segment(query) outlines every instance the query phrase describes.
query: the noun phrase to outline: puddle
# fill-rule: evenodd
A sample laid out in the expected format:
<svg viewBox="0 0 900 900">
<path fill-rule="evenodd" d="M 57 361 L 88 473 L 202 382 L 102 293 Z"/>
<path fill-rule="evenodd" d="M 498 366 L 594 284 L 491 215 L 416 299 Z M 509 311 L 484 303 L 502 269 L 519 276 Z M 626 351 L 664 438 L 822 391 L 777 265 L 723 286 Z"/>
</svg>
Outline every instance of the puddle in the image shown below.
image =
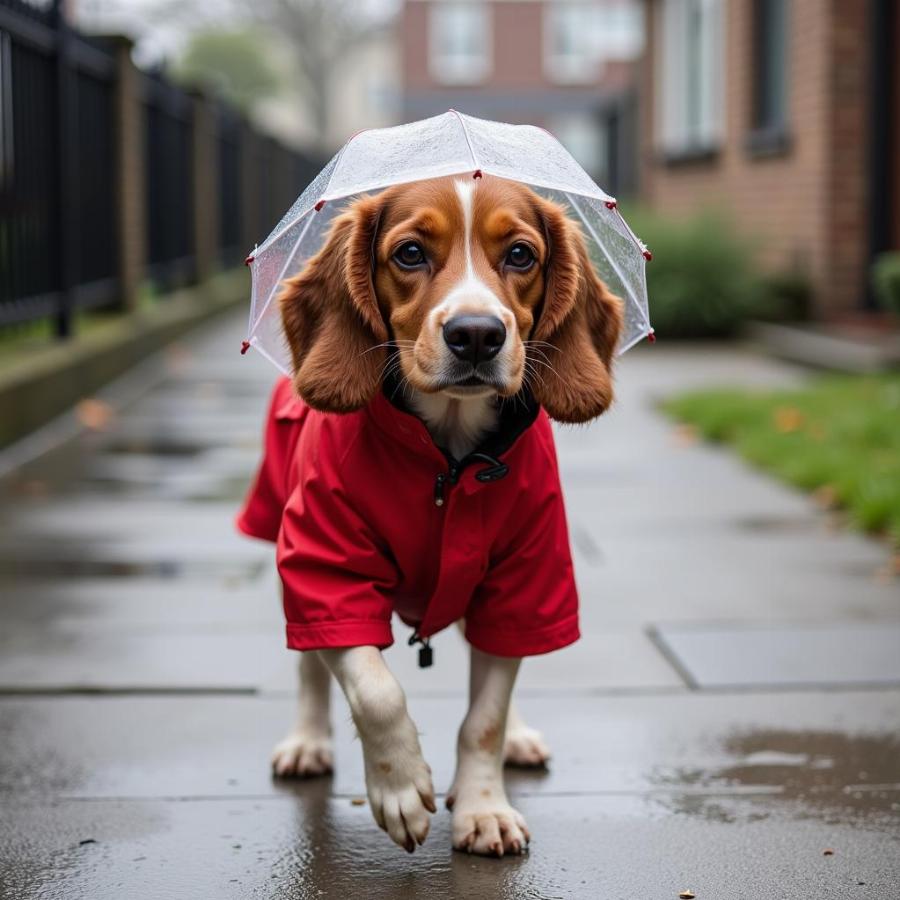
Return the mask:
<svg viewBox="0 0 900 900">
<path fill-rule="evenodd" d="M 788 813 L 799 818 L 814 818 L 832 824 L 857 824 L 896 830 L 900 824 L 900 734 L 851 734 L 821 731 L 753 731 L 732 735 L 720 748 L 734 761 L 717 769 L 682 770 L 653 779 L 659 786 L 692 788 L 692 793 L 667 797 L 661 801 L 672 811 L 719 821 L 743 821 L 764 818 L 776 812 Z M 697 792 L 697 788 L 707 789 L 708 793 Z"/>
<path fill-rule="evenodd" d="M 817 532 L 821 529 L 821 522 L 812 517 L 793 517 L 765 516 L 761 515 L 744 517 L 736 519 L 734 523 L 737 529 L 757 533 L 790 534 Z"/>
<path fill-rule="evenodd" d="M 119 455 L 131 455 L 164 457 L 193 458 L 207 451 L 209 447 L 190 442 L 156 438 L 154 439 L 135 439 L 112 442 L 104 446 L 103 450 L 104 454 Z"/>
<path fill-rule="evenodd" d="M 93 578 L 146 578 L 167 579 L 215 576 L 232 584 L 252 581 L 261 576 L 269 564 L 264 561 L 254 562 L 238 562 L 230 560 L 194 560 L 190 561 L 159 559 L 139 562 L 124 560 L 107 560 L 73 556 L 62 558 L 0 558 L 0 577 L 25 579 L 32 578 L 48 579 Z"/>
</svg>

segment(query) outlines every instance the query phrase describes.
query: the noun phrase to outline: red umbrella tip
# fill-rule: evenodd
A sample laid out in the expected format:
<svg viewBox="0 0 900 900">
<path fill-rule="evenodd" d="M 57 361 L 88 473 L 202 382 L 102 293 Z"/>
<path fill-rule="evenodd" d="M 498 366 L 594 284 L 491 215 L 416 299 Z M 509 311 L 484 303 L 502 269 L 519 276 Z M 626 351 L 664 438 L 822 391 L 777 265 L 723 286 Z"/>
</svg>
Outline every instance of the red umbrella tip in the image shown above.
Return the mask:
<svg viewBox="0 0 900 900">
<path fill-rule="evenodd" d="M 611 210 L 615 210 L 617 207 L 617 202 L 615 199 L 611 199 L 604 202 L 607 209 Z"/>
<path fill-rule="evenodd" d="M 249 254 L 244 260 L 244 264 L 249 267 L 254 261 L 255 258 L 253 254 Z"/>
<path fill-rule="evenodd" d="M 655 343 L 657 339 L 656 338 L 655 331 L 651 329 L 647 336 L 648 343 Z"/>
<path fill-rule="evenodd" d="M 245 355 L 250 348 L 251 345 L 249 341 L 245 340 L 241 342 L 241 347 L 240 351 L 241 355 Z"/>
<path fill-rule="evenodd" d="M 473 173 L 473 179 L 479 179 L 483 177 L 483 174 L 481 169 L 476 169 Z"/>
<path fill-rule="evenodd" d="M 326 201 L 324 200 L 320 200 L 315 204 L 314 208 L 316 212 L 320 211 L 325 205 Z"/>
</svg>

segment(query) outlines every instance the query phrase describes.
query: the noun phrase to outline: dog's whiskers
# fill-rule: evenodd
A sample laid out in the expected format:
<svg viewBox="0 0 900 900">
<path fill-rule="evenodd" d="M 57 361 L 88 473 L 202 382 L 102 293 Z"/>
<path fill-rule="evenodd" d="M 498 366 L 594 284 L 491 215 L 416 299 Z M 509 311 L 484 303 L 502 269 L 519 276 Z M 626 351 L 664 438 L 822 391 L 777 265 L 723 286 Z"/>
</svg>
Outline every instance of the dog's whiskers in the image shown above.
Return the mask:
<svg viewBox="0 0 900 900">
<path fill-rule="evenodd" d="M 372 346 L 358 355 L 362 356 L 379 349 L 385 348 L 392 349 L 407 349 L 411 346 L 415 346 L 415 341 L 410 339 L 394 339 Z"/>
</svg>

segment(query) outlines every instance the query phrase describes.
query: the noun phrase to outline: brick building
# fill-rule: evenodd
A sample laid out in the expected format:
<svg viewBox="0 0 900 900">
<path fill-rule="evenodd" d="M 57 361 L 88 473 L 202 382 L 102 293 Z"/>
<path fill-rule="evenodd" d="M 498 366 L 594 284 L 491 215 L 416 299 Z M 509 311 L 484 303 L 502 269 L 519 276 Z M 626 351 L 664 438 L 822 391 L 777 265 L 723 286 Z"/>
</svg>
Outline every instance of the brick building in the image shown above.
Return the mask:
<svg viewBox="0 0 900 900">
<path fill-rule="evenodd" d="M 761 257 L 771 269 L 800 271 L 810 279 L 817 313 L 835 319 L 869 307 L 868 270 L 874 254 L 900 244 L 900 56 L 900 19 L 891 0 L 645 0 L 647 37 L 642 74 L 642 195 L 656 210 L 686 215 L 705 205 L 728 208 L 741 226 L 761 239 Z"/>
<path fill-rule="evenodd" d="M 635 88 L 636 64 L 644 42 L 640 0 L 405 0 L 401 21 L 402 119 L 415 120 L 454 108 L 473 115 L 502 121 L 535 123 L 553 132 L 606 190 L 620 195 L 634 190 L 637 165 Z"/>
</svg>

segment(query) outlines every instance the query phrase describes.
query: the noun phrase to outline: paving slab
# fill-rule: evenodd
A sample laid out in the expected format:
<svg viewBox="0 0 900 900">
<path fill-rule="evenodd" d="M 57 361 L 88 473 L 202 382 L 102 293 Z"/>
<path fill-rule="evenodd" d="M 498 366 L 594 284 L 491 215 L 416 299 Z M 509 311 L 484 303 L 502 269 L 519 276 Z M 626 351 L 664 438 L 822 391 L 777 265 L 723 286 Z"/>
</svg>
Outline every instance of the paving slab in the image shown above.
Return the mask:
<svg viewBox="0 0 900 900">
<path fill-rule="evenodd" d="M 531 852 L 525 859 L 482 860 L 449 851 L 449 814 L 435 815 L 429 840 L 412 859 L 392 846 L 371 821 L 368 808 L 350 802 L 363 793 L 361 755 L 342 709 L 336 717 L 337 771 L 335 777 L 291 782 L 274 781 L 267 775 L 266 752 L 292 711 L 288 700 L 273 698 L 83 698 L 0 701 L 0 730 L 6 750 L 0 774 L 0 896 L 86 898 L 127 897 L 504 897 L 517 898 L 674 897 L 688 887 L 700 898 L 892 898 L 900 875 L 900 730 L 883 724 L 900 720 L 900 691 L 829 694 L 812 706 L 806 693 L 728 698 L 694 694 L 593 699 L 529 698 L 524 713 L 545 728 L 557 751 L 549 773 L 509 773 L 511 796 L 535 832 Z M 440 790 L 452 775 L 452 725 L 463 714 L 463 699 L 418 698 L 411 703 Z"/>
<path fill-rule="evenodd" d="M 95 630 L 88 620 L 61 622 L 48 626 L 39 621 L 0 637 L 0 690 L 70 691 L 75 690 L 208 690 L 296 692 L 296 654 L 285 649 L 283 625 L 216 621 L 190 625 L 182 619 L 138 629 L 120 618 L 116 628 L 107 623 Z M 600 634 L 585 634 L 577 644 L 551 655 L 527 661 L 519 684 L 520 690 L 609 690 L 683 687 L 682 678 L 641 631 L 612 631 Z M 437 636 L 434 646 L 440 661 L 423 675 L 417 666 L 417 655 L 404 643 L 411 630 L 396 622 L 396 645 L 388 651 L 388 662 L 402 683 L 424 690 L 464 693 L 469 662 L 462 641 L 451 632 Z M 272 596 L 260 600 L 271 604 Z"/>
<path fill-rule="evenodd" d="M 791 627 L 675 626 L 661 626 L 656 629 L 657 637 L 693 683 L 704 688 L 810 685 L 900 684 L 900 620 L 866 624 L 847 622 L 839 624 L 798 624 Z"/>
<path fill-rule="evenodd" d="M 554 754 L 548 771 L 509 770 L 506 778 L 514 795 L 641 794 L 692 796 L 697 809 L 716 804 L 720 796 L 750 795 L 768 798 L 769 808 L 828 820 L 838 809 L 858 810 L 853 819 L 874 815 L 900 822 L 900 690 L 861 692 L 833 692 L 811 701 L 806 691 L 725 696 L 690 693 L 593 697 L 556 695 L 521 697 L 520 707 L 530 722 L 544 732 Z M 294 700 L 275 696 L 171 696 L 0 698 L 0 736 L 5 750 L 0 770 L 0 798 L 166 798 L 271 797 L 304 792 L 306 782 L 271 780 L 269 752 L 294 721 Z M 465 712 L 464 696 L 436 697 L 414 693 L 409 703 L 438 792 L 445 792 L 453 778 L 456 729 Z M 326 781 L 332 796 L 352 797 L 365 793 L 361 752 L 344 700 L 334 691 L 336 773 Z"/>
<path fill-rule="evenodd" d="M 749 897 L 894 900 L 900 875 L 896 839 L 878 829 L 840 831 L 825 823 L 755 813 L 752 799 L 723 804 L 716 816 L 671 815 L 652 798 L 524 797 L 519 807 L 526 817 L 541 824 L 528 856 L 488 860 L 450 851 L 449 813 L 435 815 L 429 839 L 411 858 L 373 827 L 367 807 L 353 807 L 348 800 L 330 800 L 323 789 L 307 791 L 301 797 L 272 800 L 235 799 L 186 802 L 158 801 L 62 801 L 52 806 L 21 804 L 14 819 L 0 817 L 0 879 L 5 899 L 60 898 L 67 900 L 157 900 L 161 898 L 365 898 L 369 900 L 449 897 L 470 900 L 678 898 L 679 892 L 690 888 L 699 900 L 745 900 Z"/>
</svg>

